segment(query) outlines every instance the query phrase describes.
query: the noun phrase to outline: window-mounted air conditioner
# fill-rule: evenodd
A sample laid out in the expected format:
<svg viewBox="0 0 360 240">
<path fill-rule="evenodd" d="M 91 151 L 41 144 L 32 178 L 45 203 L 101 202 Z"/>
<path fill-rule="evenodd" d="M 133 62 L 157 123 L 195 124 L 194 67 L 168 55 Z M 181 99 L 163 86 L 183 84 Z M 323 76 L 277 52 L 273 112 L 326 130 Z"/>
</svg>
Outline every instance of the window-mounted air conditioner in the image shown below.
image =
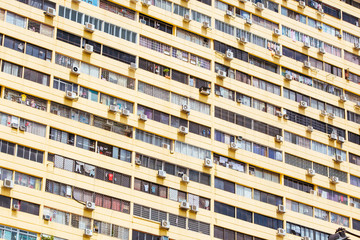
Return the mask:
<svg viewBox="0 0 360 240">
<path fill-rule="evenodd" d="M 50 221 L 51 217 L 49 214 L 43 214 L 43 219 L 47 221 Z"/>
<path fill-rule="evenodd" d="M 340 163 L 344 162 L 344 160 L 340 154 L 336 154 L 333 160 L 338 163 Z"/>
<path fill-rule="evenodd" d="M 303 67 L 307 69 L 310 69 L 311 67 L 311 63 L 308 61 L 304 61 L 303 65 L 304 63 Z"/>
<path fill-rule="evenodd" d="M 319 50 L 320 55 L 321 54 L 325 54 L 326 52 L 324 47 L 320 47 Z"/>
<path fill-rule="evenodd" d="M 192 212 L 196 212 L 195 213 L 199 211 L 199 209 L 198 205 L 191 205 L 190 207 L 190 211 Z"/>
<path fill-rule="evenodd" d="M 310 47 L 310 42 L 306 41 L 305 41 L 303 45 L 304 48 L 310 48 L 311 46 Z"/>
<path fill-rule="evenodd" d="M 233 11 L 229 10 L 226 10 L 226 16 L 233 17 L 234 15 Z"/>
<path fill-rule="evenodd" d="M 340 95 L 339 101 L 342 102 L 346 102 L 347 100 L 347 99 L 346 95 Z"/>
<path fill-rule="evenodd" d="M 141 0 L 141 4 L 146 7 L 149 7 L 151 4 L 151 0 Z"/>
<path fill-rule="evenodd" d="M 338 142 L 344 143 L 345 142 L 345 138 L 341 136 L 338 136 Z"/>
<path fill-rule="evenodd" d="M 205 21 L 203 22 L 202 23 L 202 27 L 206 29 L 209 29 L 210 27 L 210 26 L 209 22 Z"/>
<path fill-rule="evenodd" d="M 19 124 L 18 123 L 14 123 L 14 122 L 10 124 L 10 127 L 14 129 L 18 129 L 19 128 Z"/>
</svg>

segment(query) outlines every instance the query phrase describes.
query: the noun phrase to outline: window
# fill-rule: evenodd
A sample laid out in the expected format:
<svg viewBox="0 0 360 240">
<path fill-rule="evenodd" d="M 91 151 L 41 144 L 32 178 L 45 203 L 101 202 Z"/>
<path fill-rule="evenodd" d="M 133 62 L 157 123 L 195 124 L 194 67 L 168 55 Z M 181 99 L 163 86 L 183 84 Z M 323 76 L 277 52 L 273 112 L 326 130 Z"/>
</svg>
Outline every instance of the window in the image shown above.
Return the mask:
<svg viewBox="0 0 360 240">
<path fill-rule="evenodd" d="M 50 1 L 46 0 L 34 0 L 36 1 L 28 0 L 16 0 L 29 5 L 36 8 L 44 10 L 47 10 L 48 7 L 56 8 L 56 4 Z"/>
<path fill-rule="evenodd" d="M 173 26 L 162 21 L 158 20 L 154 18 L 152 18 L 143 14 L 139 14 L 139 20 L 140 22 L 145 24 L 151 27 L 167 33 L 172 34 L 173 32 Z M 159 1 L 159 0 L 155 0 L 157 1 Z"/>
<path fill-rule="evenodd" d="M 202 23 L 205 22 L 209 23 L 209 26 L 211 26 L 211 17 L 203 14 L 199 12 L 192 10 L 191 13 L 191 19 L 198 22 Z"/>
<path fill-rule="evenodd" d="M 233 193 L 235 193 L 235 184 L 232 182 L 222 179 L 215 177 L 215 188 L 216 188 Z"/>
<path fill-rule="evenodd" d="M 214 204 L 214 212 L 229 216 L 230 217 L 235 217 L 235 207 L 222 203 L 215 201 Z"/>
<path fill-rule="evenodd" d="M 183 16 L 187 14 L 189 15 L 190 11 L 189 9 L 180 5 L 174 3 L 174 8 L 173 12 L 178 15 Z"/>
<path fill-rule="evenodd" d="M 113 146 L 101 142 L 97 142 L 97 153 L 111 157 L 122 160 L 122 161 L 131 162 L 131 151 L 130 151 Z"/>
<path fill-rule="evenodd" d="M 170 70 L 169 68 L 158 64 L 141 58 L 139 58 L 139 68 L 143 69 L 150 72 L 161 75 L 162 76 L 170 76 Z"/>
<path fill-rule="evenodd" d="M 41 34 L 52 38 L 53 36 L 54 31 L 54 27 L 29 19 L 28 20 L 28 30 L 39 33 Z"/>
<path fill-rule="evenodd" d="M 24 78 L 31 81 L 47 86 L 49 86 L 50 76 L 50 75 L 39 72 L 38 71 L 27 68 L 24 68 Z"/>
<path fill-rule="evenodd" d="M 103 55 L 114 59 L 128 64 L 136 62 L 136 56 L 134 55 L 129 54 L 115 49 L 104 45 L 103 48 Z"/>
<path fill-rule="evenodd" d="M 42 59 L 50 62 L 52 58 L 52 51 L 50 50 L 45 49 L 29 43 L 27 43 L 26 46 L 26 54 Z"/>
<path fill-rule="evenodd" d="M 83 73 L 91 76 L 97 78 L 99 78 L 100 70 L 100 68 L 86 63 L 82 61 L 80 69 L 81 73 Z"/>
<path fill-rule="evenodd" d="M 178 28 L 177 28 L 176 32 L 176 36 L 178 37 L 186 40 L 197 44 L 205 47 L 210 48 L 210 43 L 209 39 L 201 36 L 194 33 L 189 32 L 185 30 Z"/>
<path fill-rule="evenodd" d="M 15 237 L 13 238 L 18 239 L 37 240 L 37 233 L 35 233 L 27 231 L 20 229 L 0 225 L 0 238 L 2 238 L 7 240 L 11 239 L 9 237 Z"/>
<path fill-rule="evenodd" d="M 106 0 L 100 0 L 100 4 L 99 7 L 106 10 L 111 12 L 128 18 L 132 20 L 135 20 L 136 14 L 136 12 L 130 9 L 117 4 L 111 2 Z"/>
<path fill-rule="evenodd" d="M 50 221 L 55 222 L 60 224 L 69 225 L 70 217 L 70 213 L 65 212 L 58 210 L 46 207 L 44 207 L 43 212 L 44 215 L 50 215 Z"/>
<path fill-rule="evenodd" d="M 116 225 L 110 223 L 102 222 L 95 220 L 94 221 L 94 232 L 98 232 L 100 234 L 104 234 L 109 236 L 118 238 L 124 240 L 128 240 L 129 238 L 129 229 Z"/>
<path fill-rule="evenodd" d="M 295 189 L 309 193 L 310 193 L 310 190 L 314 190 L 314 185 L 312 184 L 307 183 L 293 178 L 287 177 L 289 176 L 284 176 L 284 185 Z"/>
<path fill-rule="evenodd" d="M 20 27 L 23 28 L 27 27 L 26 26 L 26 18 L 11 12 L 7 11 L 6 18 L 6 22 L 7 22 Z"/>
<path fill-rule="evenodd" d="M 135 84 L 135 80 L 126 76 L 118 74 L 119 73 L 112 72 L 108 70 L 102 69 L 101 76 L 102 79 L 118 85 L 129 88 L 130 89 L 134 89 Z"/>
<path fill-rule="evenodd" d="M 40 163 L 43 163 L 43 159 L 44 153 L 43 151 L 38 150 L 23 146 L 19 145 L 17 145 L 17 157 L 25 158 L 25 159 Z"/>
<path fill-rule="evenodd" d="M 95 140 L 90 140 L 92 139 L 85 138 L 81 136 L 76 136 L 76 147 L 78 147 L 86 150 L 93 151 L 94 153 L 95 149 Z"/>
<path fill-rule="evenodd" d="M 279 29 L 279 25 L 278 24 L 271 21 L 265 19 L 261 17 L 254 15 L 252 15 L 252 20 L 254 23 L 266 28 L 270 30 Z"/>
<path fill-rule="evenodd" d="M 209 150 L 205 149 L 192 145 L 184 143 L 179 141 L 175 141 L 175 152 L 179 152 L 179 153 L 187 155 L 193 157 L 201 159 L 205 159 L 206 157 L 210 158 L 211 157 L 211 153 Z"/>
<path fill-rule="evenodd" d="M 80 87 L 79 96 L 86 99 L 96 102 L 98 102 L 98 97 L 99 93 L 97 91 L 85 88 L 81 86 Z"/>
<path fill-rule="evenodd" d="M 57 29 L 57 39 L 65 42 L 76 46 L 79 47 L 81 46 L 81 37 L 75 35 L 64 31 L 59 29 Z"/>
<path fill-rule="evenodd" d="M 70 145 L 74 145 L 74 134 L 69 133 L 67 132 L 52 128 L 50 128 L 50 133 L 49 138 L 53 140 L 57 141 Z"/>
<path fill-rule="evenodd" d="M 169 120 L 170 118 L 169 114 L 152 109 L 141 105 L 138 105 L 137 113 L 138 115 L 143 114 L 145 114 L 146 115 L 148 119 L 157 121 L 161 123 L 169 125 Z"/>
<path fill-rule="evenodd" d="M 69 107 L 65 105 L 60 104 L 53 102 L 51 102 L 50 111 L 51 113 L 64 117 L 83 123 L 88 124 L 90 124 L 90 114 L 86 112 L 81 111 L 74 108 Z"/>
<path fill-rule="evenodd" d="M 4 46 L 11 49 L 18 51 L 23 53 L 24 51 L 25 46 L 25 42 L 23 41 L 18 40 L 8 36 L 5 36 L 4 41 Z"/>
<path fill-rule="evenodd" d="M 9 62 L 7 62 L 3 60 L 2 63 L 2 72 L 4 72 L 18 77 L 22 77 L 23 71 L 23 67 Z"/>
<path fill-rule="evenodd" d="M 0 150 L 2 153 L 11 154 L 9 155 L 14 155 L 15 148 L 15 144 L 13 143 L 8 142 L 3 140 L 0 140 Z"/>
<path fill-rule="evenodd" d="M 356 154 L 349 153 L 349 162 L 357 165 L 360 165 L 360 156 L 354 155 Z"/>
<path fill-rule="evenodd" d="M 16 184 L 30 188 L 38 190 L 41 190 L 41 178 L 34 177 L 29 175 L 17 172 L 15 172 L 15 184 Z"/>
<path fill-rule="evenodd" d="M 289 210 L 307 215 L 312 217 L 313 215 L 313 207 L 308 205 L 288 199 L 286 199 L 286 208 Z"/>
<path fill-rule="evenodd" d="M 68 68 L 72 68 L 74 66 L 79 66 L 79 61 L 69 57 L 62 55 L 58 53 L 56 53 L 55 56 L 55 63 L 63 66 Z M 59 33 L 59 30 L 58 31 Z"/>
<path fill-rule="evenodd" d="M 9 197 L 4 196 L 0 196 L 0 207 L 9 208 L 10 208 L 10 206 L 11 198 Z M 0 233 L 1 231 L 1 227 L 3 226 L 0 226 Z M 0 237 L 2 236 L 1 234 Z"/>
<path fill-rule="evenodd" d="M 286 16 L 292 19 L 300 22 L 306 24 L 306 16 L 291 10 L 286 8 L 282 6 L 281 9 L 281 14 Z"/>
<path fill-rule="evenodd" d="M 54 77 L 53 84 L 53 88 L 66 92 L 67 91 L 71 91 L 77 93 L 78 93 L 78 85 L 74 83 L 67 81 Z"/>
<path fill-rule="evenodd" d="M 231 25 L 224 22 L 220 21 L 216 19 L 215 20 L 215 29 L 216 29 L 225 33 L 226 33 L 230 35 L 234 35 L 234 26 Z"/>
<path fill-rule="evenodd" d="M 262 226 L 274 229 L 283 228 L 283 222 L 284 221 L 273 218 L 265 216 L 260 214 L 254 213 L 254 223 Z"/>
<path fill-rule="evenodd" d="M 39 215 L 39 207 L 40 205 L 24 201 L 23 200 L 13 199 L 13 204 L 18 204 L 19 206 L 19 211 L 35 215 Z"/>
<path fill-rule="evenodd" d="M 108 119 L 95 116 L 93 116 L 93 126 L 109 131 L 129 137 L 132 137 L 133 128 L 127 125 Z"/>
<path fill-rule="evenodd" d="M 294 235 L 304 237 L 306 236 L 312 239 L 313 240 L 323 240 L 328 239 L 329 234 L 321 232 L 317 230 L 306 227 L 292 223 L 288 221 L 286 223 L 286 232 Z"/>
<path fill-rule="evenodd" d="M 71 226 L 76 228 L 83 229 L 91 229 L 91 219 L 86 217 L 84 217 L 79 215 L 71 214 Z"/>
<path fill-rule="evenodd" d="M 277 183 L 280 183 L 280 174 L 267 170 L 250 165 L 249 166 L 249 174 L 263 179 Z"/>
<path fill-rule="evenodd" d="M 348 199 L 347 195 L 342 194 L 334 191 L 319 187 L 318 186 L 318 190 L 319 196 L 320 196 L 327 199 L 341 203 L 347 205 L 348 203 Z"/>
<path fill-rule="evenodd" d="M 166 90 L 162 89 L 146 83 L 144 82 L 138 81 L 138 91 L 149 95 L 166 101 L 170 101 L 170 92 Z"/>
<path fill-rule="evenodd" d="M 333 213 L 331 213 L 331 222 L 345 227 L 349 227 L 349 219 L 350 218 L 346 217 Z"/>
<path fill-rule="evenodd" d="M 316 208 L 314 210 L 314 217 L 325 221 L 329 221 L 329 212 L 327 211 Z"/>
<path fill-rule="evenodd" d="M 282 198 L 282 197 L 274 195 L 274 194 L 269 193 L 254 189 L 254 199 L 265 203 L 271 204 L 277 206 L 283 203 Z"/>
<path fill-rule="evenodd" d="M 42 99 L 37 98 L 30 95 L 8 89 L 5 89 L 5 99 L 32 107 L 32 108 L 36 108 L 42 110 L 42 111 L 46 111 L 47 107 L 47 101 Z"/>
</svg>

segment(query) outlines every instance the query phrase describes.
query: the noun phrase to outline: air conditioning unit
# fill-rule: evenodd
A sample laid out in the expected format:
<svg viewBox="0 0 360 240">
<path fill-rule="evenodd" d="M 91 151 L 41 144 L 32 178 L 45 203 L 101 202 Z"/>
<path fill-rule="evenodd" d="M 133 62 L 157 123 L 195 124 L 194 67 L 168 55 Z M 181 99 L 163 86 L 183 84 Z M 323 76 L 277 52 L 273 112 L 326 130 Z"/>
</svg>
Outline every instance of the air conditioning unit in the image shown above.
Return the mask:
<svg viewBox="0 0 360 240">
<path fill-rule="evenodd" d="M 310 168 L 306 170 L 308 171 L 307 172 L 306 175 L 311 176 L 311 177 L 316 175 L 316 171 L 314 169 Z"/>
<path fill-rule="evenodd" d="M 24 125 L 20 125 L 19 128 L 20 131 L 25 131 L 26 130 L 26 126 Z"/>
<path fill-rule="evenodd" d="M 209 96 L 211 92 L 211 88 L 205 87 L 200 87 L 199 90 L 200 94 L 208 96 L 208 94 Z"/>
<path fill-rule="evenodd" d="M 139 120 L 143 121 L 147 121 L 148 120 L 147 115 L 143 114 L 139 114 Z"/>
<path fill-rule="evenodd" d="M 360 43 L 356 42 L 358 43 L 354 43 L 354 47 L 357 51 L 358 50 L 360 49 Z"/>
<path fill-rule="evenodd" d="M 92 236 L 93 235 L 93 231 L 90 229 L 85 229 L 84 231 L 84 235 L 87 236 Z"/>
<path fill-rule="evenodd" d="M 250 25 L 252 25 L 252 20 L 250 18 L 246 18 L 246 20 L 245 24 Z"/>
<path fill-rule="evenodd" d="M 285 79 L 289 81 L 293 80 L 292 75 L 288 73 L 285 74 Z"/>
<path fill-rule="evenodd" d="M 289 120 L 289 115 L 287 114 L 283 114 L 283 118 L 287 120 Z"/>
<path fill-rule="evenodd" d="M 279 143 L 283 142 L 283 136 L 279 135 L 276 135 L 275 141 Z"/>
<path fill-rule="evenodd" d="M 228 49 L 225 54 L 225 59 L 230 60 L 232 60 L 234 57 L 234 53 L 229 49 Z"/>
<path fill-rule="evenodd" d="M 56 10 L 54 8 L 48 7 L 47 7 L 46 11 L 44 13 L 45 15 L 51 17 L 55 17 L 56 15 Z"/>
<path fill-rule="evenodd" d="M 301 8 L 305 8 L 306 6 L 306 5 L 305 1 L 299 1 L 299 7 Z"/>
<path fill-rule="evenodd" d="M 85 31 L 92 33 L 95 31 L 95 25 L 91 23 L 87 22 L 85 24 Z"/>
<path fill-rule="evenodd" d="M 309 237 L 305 236 L 300 239 L 302 240 L 313 240 Z"/>
<path fill-rule="evenodd" d="M 284 205 L 281 204 L 279 205 L 278 206 L 277 212 L 281 213 L 285 213 L 286 211 L 286 209 Z"/>
<path fill-rule="evenodd" d="M 286 233 L 285 229 L 281 228 L 278 228 L 277 231 L 277 235 L 281 236 L 285 236 L 286 234 Z"/>
<path fill-rule="evenodd" d="M 95 202 L 87 201 L 86 202 L 85 208 L 89 210 L 95 210 Z"/>
<path fill-rule="evenodd" d="M 340 154 L 336 154 L 334 160 L 334 161 L 338 163 L 342 163 L 344 161 L 341 155 Z"/>
<path fill-rule="evenodd" d="M 264 4 L 260 2 L 259 1 L 256 5 L 256 9 L 260 11 L 264 10 L 265 8 Z"/>
<path fill-rule="evenodd" d="M 131 62 L 129 66 L 129 69 L 134 70 L 136 70 L 138 68 L 136 63 L 135 62 Z"/>
<path fill-rule="evenodd" d="M 332 140 L 337 140 L 337 134 L 333 132 L 334 133 L 329 134 L 329 138 Z"/>
<path fill-rule="evenodd" d="M 184 135 L 188 134 L 189 131 L 187 127 L 183 126 L 180 126 L 179 129 L 179 133 L 184 134 Z"/>
<path fill-rule="evenodd" d="M 78 99 L 77 93 L 72 91 L 66 91 L 65 99 L 66 98 L 71 100 L 75 100 Z"/>
<path fill-rule="evenodd" d="M 240 97 L 236 99 L 237 103 L 242 104 L 243 99 L 241 98 L 243 97 Z"/>
<path fill-rule="evenodd" d="M 135 158 L 135 164 L 137 165 L 141 165 L 142 163 L 141 159 L 139 158 Z"/>
<path fill-rule="evenodd" d="M 324 11 L 322 7 L 319 7 L 321 6 L 320 4 L 318 9 L 317 8 L 317 13 L 320 14 L 324 14 Z"/>
<path fill-rule="evenodd" d="M 355 203 L 352 202 L 348 204 L 350 205 L 348 206 L 355 207 Z"/>
<path fill-rule="evenodd" d="M 338 136 L 338 142 L 344 143 L 345 142 L 345 138 L 341 136 Z"/>
<path fill-rule="evenodd" d="M 274 56 L 277 58 L 280 58 L 282 55 L 281 51 L 279 50 L 275 50 Z"/>
<path fill-rule="evenodd" d="M 119 111 L 119 109 L 118 105 L 109 105 L 109 111 L 111 112 L 115 112 L 115 113 Z"/>
<path fill-rule="evenodd" d="M 233 17 L 234 14 L 233 11 L 230 10 L 226 10 L 226 16 Z"/>
<path fill-rule="evenodd" d="M 20 205 L 15 203 L 13 203 L 12 206 L 12 210 L 17 211 L 20 209 Z"/>
<path fill-rule="evenodd" d="M 161 222 L 160 227 L 164 229 L 169 229 L 170 227 L 170 222 L 166 220 L 161 220 Z"/>
<path fill-rule="evenodd" d="M 217 77 L 221 78 L 222 79 L 226 78 L 226 74 L 227 76 L 226 71 L 220 70 L 218 70 L 217 73 Z"/>
<path fill-rule="evenodd" d="M 126 109 L 121 109 L 121 115 L 126 116 L 130 116 L 130 110 Z"/>
<path fill-rule="evenodd" d="M 157 176 L 160 178 L 166 178 L 166 171 L 162 170 L 158 170 L 158 172 Z"/>
<path fill-rule="evenodd" d="M 329 119 L 335 119 L 335 117 L 336 117 L 334 113 L 329 113 L 328 116 Z"/>
<path fill-rule="evenodd" d="M 81 3 L 81 0 L 72 0 L 72 2 L 77 3 Z"/>
<path fill-rule="evenodd" d="M 311 46 L 310 47 L 310 42 L 306 41 L 306 43 L 305 41 L 303 47 L 306 48 L 310 48 Z"/>
<path fill-rule="evenodd" d="M 308 103 L 305 101 L 300 101 L 299 106 L 299 107 L 303 108 L 307 108 L 308 107 Z"/>
<path fill-rule="evenodd" d="M 304 61 L 304 63 L 303 67 L 309 69 L 311 68 L 311 63 L 308 61 Z"/>
<path fill-rule="evenodd" d="M 320 55 L 321 54 L 325 54 L 326 52 L 324 47 L 320 47 L 319 50 Z"/>
<path fill-rule="evenodd" d="M 190 22 L 191 20 L 191 19 L 189 14 L 185 14 L 183 18 L 183 21 L 186 22 Z"/>
<path fill-rule="evenodd" d="M 10 127 L 14 129 L 18 129 L 19 128 L 19 124 L 17 123 L 12 123 L 11 122 Z"/>
<path fill-rule="evenodd" d="M 204 166 L 208 168 L 212 168 L 213 166 L 213 162 L 211 158 L 205 158 L 204 161 Z"/>
<path fill-rule="evenodd" d="M 320 115 L 324 117 L 328 115 L 326 114 L 328 114 L 326 110 L 321 110 Z"/>
<path fill-rule="evenodd" d="M 342 38 L 342 34 L 338 33 L 336 33 L 335 36 L 339 38 Z"/>
<path fill-rule="evenodd" d="M 342 102 L 346 102 L 347 100 L 347 99 L 346 95 L 340 95 L 340 97 L 339 101 Z"/>
<path fill-rule="evenodd" d="M 161 235 L 160 240 L 169 240 L 171 239 L 167 236 L 162 236 Z"/>
<path fill-rule="evenodd" d="M 76 66 L 72 66 L 71 71 L 72 74 L 76 75 L 80 75 L 80 67 Z"/>
<path fill-rule="evenodd" d="M 51 217 L 49 214 L 43 214 L 43 219 L 47 221 L 50 221 Z"/>
<path fill-rule="evenodd" d="M 206 29 L 210 28 L 210 26 L 209 22 L 205 21 L 203 22 L 202 23 L 202 27 Z"/>
<path fill-rule="evenodd" d="M 189 181 L 189 176 L 185 174 L 183 174 L 181 178 L 181 181 L 185 183 L 189 183 L 190 179 Z"/>
<path fill-rule="evenodd" d="M 191 205 L 190 207 L 190 211 L 195 212 L 195 213 L 199 211 L 199 209 L 198 205 Z"/>
<path fill-rule="evenodd" d="M 339 182 L 339 178 L 336 176 L 331 176 L 330 178 L 330 182 L 333 184 L 338 184 Z"/>
<path fill-rule="evenodd" d="M 280 29 L 276 28 L 274 29 L 273 30 L 273 35 L 278 36 L 282 35 L 281 34 L 281 33 Z"/>
<path fill-rule="evenodd" d="M 183 104 L 181 110 L 181 111 L 189 114 L 190 112 L 190 106 L 187 104 Z"/>
<path fill-rule="evenodd" d="M 317 195 L 317 191 L 312 189 L 310 191 L 311 196 L 312 195 Z"/>
<path fill-rule="evenodd" d="M 315 131 L 314 130 L 313 126 L 309 125 L 309 127 L 308 125 L 306 131 L 311 133 L 311 132 Z"/>
<path fill-rule="evenodd" d="M 180 208 L 186 210 L 190 209 L 190 206 L 188 202 L 186 201 L 181 201 L 180 204 Z"/>
<path fill-rule="evenodd" d="M 141 0 L 142 5 L 146 7 L 149 7 L 151 4 L 151 0 Z"/>
<path fill-rule="evenodd" d="M 357 101 L 355 106 L 356 108 L 360 108 L 360 101 Z"/>
<path fill-rule="evenodd" d="M 140 21 L 139 19 L 140 23 L 147 25 L 145 24 L 147 23 L 145 19 L 140 19 Z"/>
<path fill-rule="evenodd" d="M 9 179 L 4 179 L 3 182 L 3 187 L 11 189 L 15 186 L 14 185 L 13 180 Z"/>
<path fill-rule="evenodd" d="M 277 111 L 276 110 L 275 115 L 280 118 L 284 116 L 283 115 L 281 111 Z"/>
<path fill-rule="evenodd" d="M 170 145 L 166 143 L 163 143 L 162 146 L 164 148 L 170 150 Z"/>
<path fill-rule="evenodd" d="M 239 148 L 236 142 L 231 142 L 229 146 L 230 149 L 235 151 L 239 149 Z"/>
<path fill-rule="evenodd" d="M 93 46 L 89 44 L 85 44 L 84 48 L 84 52 L 89 54 L 93 53 Z"/>
<path fill-rule="evenodd" d="M 136 4 L 138 1 L 139 0 L 130 0 L 131 2 Z"/>
<path fill-rule="evenodd" d="M 248 42 L 246 38 L 244 37 L 240 37 L 236 38 L 238 42 L 242 44 L 246 44 Z"/>
</svg>

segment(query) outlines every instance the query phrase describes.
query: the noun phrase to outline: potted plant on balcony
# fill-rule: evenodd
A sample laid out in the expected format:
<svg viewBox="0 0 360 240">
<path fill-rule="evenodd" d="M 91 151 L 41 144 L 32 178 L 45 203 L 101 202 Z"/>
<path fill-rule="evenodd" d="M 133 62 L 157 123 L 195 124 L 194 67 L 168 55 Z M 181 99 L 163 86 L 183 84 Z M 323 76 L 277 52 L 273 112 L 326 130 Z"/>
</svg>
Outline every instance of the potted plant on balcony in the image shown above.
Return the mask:
<svg viewBox="0 0 360 240">
<path fill-rule="evenodd" d="M 169 79 L 170 79 L 170 72 L 169 74 L 170 70 L 167 68 L 163 70 L 164 76 Z"/>
</svg>

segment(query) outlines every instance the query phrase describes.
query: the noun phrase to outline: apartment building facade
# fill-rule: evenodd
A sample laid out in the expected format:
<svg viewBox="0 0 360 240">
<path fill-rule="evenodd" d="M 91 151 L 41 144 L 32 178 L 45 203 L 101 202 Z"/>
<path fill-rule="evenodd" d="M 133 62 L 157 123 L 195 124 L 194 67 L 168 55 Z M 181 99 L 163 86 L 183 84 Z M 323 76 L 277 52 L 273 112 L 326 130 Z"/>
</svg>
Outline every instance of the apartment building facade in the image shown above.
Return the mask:
<svg viewBox="0 0 360 240">
<path fill-rule="evenodd" d="M 285 239 L 324 240 L 340 226 L 360 235 L 360 37 L 359 30 L 360 2 L 352 0 L 340 1 L 250 0 L 115 0 L 53 0 L 1 0 L 0 5 L 0 175 L 2 180 L 0 199 L 0 239 L 67 239 L 180 240 L 191 239 L 258 240 Z"/>
</svg>

